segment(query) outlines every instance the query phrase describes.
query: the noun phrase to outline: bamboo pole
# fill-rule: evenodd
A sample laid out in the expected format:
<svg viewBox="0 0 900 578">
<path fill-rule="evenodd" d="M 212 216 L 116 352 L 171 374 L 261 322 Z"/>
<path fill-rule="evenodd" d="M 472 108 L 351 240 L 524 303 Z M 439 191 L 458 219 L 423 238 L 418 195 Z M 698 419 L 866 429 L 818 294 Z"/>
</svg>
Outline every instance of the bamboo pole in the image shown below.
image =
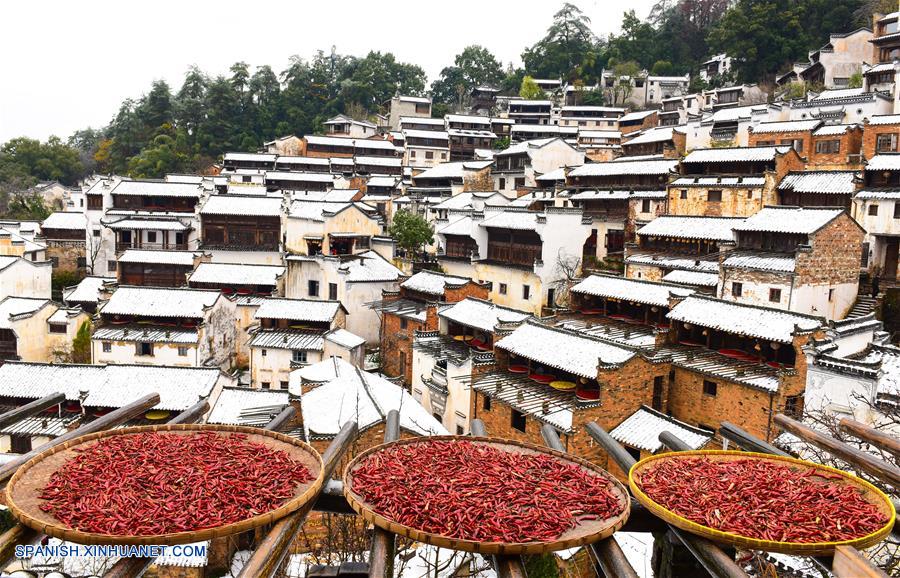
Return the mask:
<svg viewBox="0 0 900 578">
<path fill-rule="evenodd" d="M 876 446 L 889 452 L 900 460 L 900 438 L 889 435 L 883 431 L 877 430 L 867 425 L 849 418 L 844 418 L 839 421 L 840 428 L 854 436 L 864 441 Z"/>
<path fill-rule="evenodd" d="M 369 561 L 369 578 L 393 578 L 393 571 L 395 552 L 395 535 L 391 533 L 376 527 L 374 531 Z M 387 414 L 384 436 L 384 442 L 386 443 L 398 440 L 400 436 L 399 415 L 398 410 L 392 410 Z"/>
<path fill-rule="evenodd" d="M 0 415 L 0 428 L 8 426 L 28 417 L 32 417 L 44 410 L 57 405 L 65 401 L 65 395 L 62 393 L 54 393 L 4 413 Z"/>
</svg>

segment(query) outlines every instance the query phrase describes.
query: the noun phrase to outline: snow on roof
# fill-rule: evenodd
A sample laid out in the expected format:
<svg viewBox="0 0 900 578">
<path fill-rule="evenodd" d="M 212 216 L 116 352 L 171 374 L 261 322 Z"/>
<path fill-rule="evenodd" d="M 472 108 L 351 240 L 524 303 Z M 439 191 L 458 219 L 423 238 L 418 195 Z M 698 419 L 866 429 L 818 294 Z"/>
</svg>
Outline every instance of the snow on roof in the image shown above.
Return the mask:
<svg viewBox="0 0 900 578">
<path fill-rule="evenodd" d="M 347 349 L 353 349 L 365 344 L 365 339 L 343 328 L 339 328 L 325 335 L 325 340 L 336 344 Z"/>
<path fill-rule="evenodd" d="M 772 161 L 776 159 L 778 155 L 787 153 L 792 148 L 788 146 L 767 146 L 763 147 L 746 147 L 724 148 L 697 149 L 688 154 L 682 162 L 687 163 L 711 163 L 734 162 L 757 162 Z"/>
<path fill-rule="evenodd" d="M 791 189 L 796 192 L 819 193 L 852 194 L 857 190 L 854 180 L 858 174 L 854 171 L 805 171 L 787 173 L 778 186 L 779 190 Z"/>
<path fill-rule="evenodd" d="M 654 110 L 637 111 L 626 114 L 622 116 L 618 119 L 619 123 L 637 121 L 644 119 L 658 112 L 655 108 Z"/>
<path fill-rule="evenodd" d="M 491 302 L 475 298 L 469 297 L 439 311 L 439 316 L 460 324 L 492 333 L 497 323 L 518 323 L 530 317 L 530 314 L 513 309 L 499 306 Z"/>
<path fill-rule="evenodd" d="M 561 167 L 543 174 L 535 176 L 535 180 L 540 181 L 561 181 L 565 180 L 566 176 L 565 169 Z"/>
<path fill-rule="evenodd" d="M 352 206 L 354 203 L 345 203 L 314 201 L 296 200 L 291 203 L 288 215 L 289 217 L 309 220 L 323 222 L 328 218 Z"/>
<path fill-rule="evenodd" d="M 344 147 L 348 147 L 352 148 L 356 139 L 343 137 L 336 137 L 317 135 L 307 135 L 304 137 L 307 143 L 307 144 L 329 146 Z"/>
<path fill-rule="evenodd" d="M 339 272 L 346 274 L 345 282 L 373 282 L 396 281 L 403 274 L 400 270 L 374 251 L 370 250 L 355 255 L 355 258 L 344 262 L 338 267 Z"/>
<path fill-rule="evenodd" d="M 252 153 L 230 152 L 226 152 L 223 157 L 224 161 L 239 161 L 262 162 L 274 162 L 278 155 L 271 153 Z"/>
<path fill-rule="evenodd" d="M 151 393 L 158 393 L 161 401 L 154 408 L 164 410 L 181 411 L 195 405 L 198 400 L 209 396 L 222 373 L 219 368 L 199 368 L 143 365 L 86 365 L 52 364 L 7 361 L 0 368 L 0 397 L 37 399 L 56 392 L 64 393 L 68 401 L 80 400 L 80 390 L 89 391 L 83 405 L 91 407 L 121 407 Z"/>
<path fill-rule="evenodd" d="M 802 332 L 815 330 L 824 324 L 824 319 L 817 317 L 779 310 L 724 301 L 710 297 L 695 294 L 686 298 L 670 310 L 666 317 L 673 320 L 690 323 L 724 332 L 784 343 L 791 343 L 795 328 Z"/>
<path fill-rule="evenodd" d="M 723 262 L 723 267 L 732 268 L 770 271 L 789 272 L 794 272 L 796 263 L 795 257 L 791 254 L 734 251 L 729 253 Z"/>
<path fill-rule="evenodd" d="M 414 176 L 414 180 L 423 179 L 434 179 L 463 178 L 470 171 L 476 171 L 484 169 L 490 165 L 492 161 L 461 161 L 459 162 L 451 162 L 438 164 Z"/>
<path fill-rule="evenodd" d="M 452 222 L 436 232 L 445 235 L 453 235 L 472 236 L 475 225 L 475 221 L 468 214 Z"/>
<path fill-rule="evenodd" d="M 674 187 L 692 187 L 696 186 L 703 187 L 727 186 L 736 187 L 760 187 L 765 185 L 765 177 L 719 177 L 686 176 L 677 178 L 670 185 Z"/>
<path fill-rule="evenodd" d="M 195 329 L 184 329 L 146 325 L 111 325 L 97 328 L 92 335 L 92 339 L 98 341 L 143 342 L 177 344 L 190 344 L 197 345 L 199 341 L 199 332 Z"/>
<path fill-rule="evenodd" d="M 424 270 L 415 274 L 403 282 L 400 286 L 406 289 L 431 295 L 443 296 L 446 286 L 461 286 L 471 281 L 469 278 L 445 275 L 431 271 Z"/>
<path fill-rule="evenodd" d="M 702 287 L 716 287 L 719 279 L 717 273 L 710 273 L 682 270 L 673 270 L 662 277 L 662 281 L 682 285 Z"/>
<path fill-rule="evenodd" d="M 454 122 L 474 124 L 481 124 L 490 125 L 490 118 L 486 116 L 470 115 L 449 114 L 445 117 L 448 122 Z"/>
<path fill-rule="evenodd" d="M 101 219 L 101 223 L 108 228 L 115 230 L 131 230 L 186 231 L 192 227 L 176 218 L 170 219 L 134 218 L 125 217 L 117 220 Z M 116 217 L 111 212 L 107 212 L 107 217 L 111 216 Z"/>
<path fill-rule="evenodd" d="M 103 305 L 101 311 L 105 315 L 128 315 L 183 318 L 204 318 L 205 310 L 215 304 L 220 295 L 219 290 L 209 290 L 178 288 L 122 286 L 115 290 L 108 302 Z"/>
<path fill-rule="evenodd" d="M 111 194 L 122 195 L 156 196 L 169 197 L 200 197 L 203 191 L 202 186 L 197 184 L 160 181 L 138 180 L 122 180 L 111 190 Z"/>
<path fill-rule="evenodd" d="M 620 139 L 622 135 L 620 131 L 606 130 L 579 130 L 579 139 Z"/>
<path fill-rule="evenodd" d="M 810 120 L 780 121 L 767 122 L 763 122 L 752 127 L 753 134 L 766 134 L 775 133 L 794 132 L 811 131 L 819 127 L 823 121 L 816 119 Z"/>
<path fill-rule="evenodd" d="M 659 440 L 659 436 L 662 432 L 667 431 L 673 434 L 688 445 L 691 450 L 698 450 L 705 446 L 713 437 L 712 433 L 689 425 L 646 406 L 642 405 L 639 409 L 624 420 L 610 432 L 611 436 L 618 441 L 630 447 L 654 453 L 663 448 L 663 444 Z"/>
<path fill-rule="evenodd" d="M 889 114 L 887 115 L 875 115 L 868 117 L 868 124 L 876 126 L 883 125 L 889 125 L 900 124 L 900 114 Z M 892 70 L 894 65 L 891 65 Z"/>
<path fill-rule="evenodd" d="M 278 197 L 270 197 L 223 195 L 211 195 L 200 210 L 200 215 L 234 215 L 238 216 L 245 215 L 277 217 L 281 215 L 282 198 Z"/>
<path fill-rule="evenodd" d="M 714 123 L 721 122 L 733 122 L 743 120 L 749 120 L 752 114 L 765 107 L 765 105 L 760 106 L 758 105 L 751 105 L 753 106 L 735 107 L 723 108 L 713 113 L 711 119 Z"/>
<path fill-rule="evenodd" d="M 578 131 L 578 127 L 572 126 L 572 127 L 553 125 L 542 125 L 520 124 L 514 124 L 511 129 L 511 133 L 533 133 L 544 134 L 567 135 L 577 135 Z"/>
<path fill-rule="evenodd" d="M 221 392 L 211 410 L 207 420 L 208 424 L 233 425 L 258 425 L 261 421 L 263 425 L 279 414 L 290 402 L 288 391 L 255 389 L 240 387 L 225 387 Z"/>
<path fill-rule="evenodd" d="M 292 391 L 298 381 L 295 375 L 304 380 L 321 384 L 307 391 L 305 385 L 301 385 L 303 402 L 301 408 L 307 439 L 328 438 L 335 436 L 349 419 L 356 421 L 361 432 L 384 421 L 387 414 L 392 410 L 398 410 L 400 414 L 400 428 L 421 435 L 444 435 L 449 432 L 403 388 L 378 375 L 360 370 L 340 358 L 333 357 L 329 359 L 291 372 Z"/>
<path fill-rule="evenodd" d="M 857 193 L 854 198 L 856 199 L 871 200 L 888 200 L 892 199 L 900 201 L 900 189 L 868 189 L 866 190 L 862 190 Z"/>
<path fill-rule="evenodd" d="M 47 217 L 41 224 L 42 229 L 80 230 L 85 230 L 87 226 L 87 220 L 84 213 L 76 212 L 54 212 Z"/>
<path fill-rule="evenodd" d="M 839 99 L 859 96 L 865 93 L 865 88 L 850 88 L 848 89 L 842 89 L 826 90 L 820 93 L 819 95 L 812 99 L 816 101 L 821 100 Z"/>
<path fill-rule="evenodd" d="M 548 137 L 546 138 L 525 140 L 511 145 L 504 150 L 495 152 L 495 157 L 505 156 L 524 153 L 536 148 L 540 148 L 553 141 L 559 139 L 559 137 Z"/>
<path fill-rule="evenodd" d="M 680 161 L 665 159 L 628 161 L 593 163 L 585 164 L 571 170 L 569 175 L 574 177 L 589 176 L 647 175 L 666 175 L 674 171 Z"/>
<path fill-rule="evenodd" d="M 241 264 L 216 263 L 200 263 L 189 277 L 189 282 L 201 283 L 241 285 L 255 285 L 276 286 L 278 278 L 284 274 L 286 267 L 280 266 Z"/>
<path fill-rule="evenodd" d="M 99 293 L 104 283 L 114 283 L 117 278 L 111 277 L 87 276 L 74 286 L 63 288 L 63 300 L 67 303 L 96 303 L 99 299 Z"/>
<path fill-rule="evenodd" d="M 558 369 L 591 379 L 596 379 L 598 372 L 598 364 L 621 364 L 636 356 L 634 352 L 581 334 L 556 328 L 552 328 L 529 321 L 517 328 L 509 335 L 495 343 L 495 347 L 549 366 Z"/>
<path fill-rule="evenodd" d="M 621 144 L 624 146 L 655 143 L 668 141 L 673 139 L 674 131 L 673 127 L 659 127 L 644 131 L 639 135 Z"/>
<path fill-rule="evenodd" d="M 733 241 L 733 230 L 738 224 L 743 223 L 744 218 L 724 217 L 706 217 L 661 215 L 637 231 L 638 235 L 648 236 L 725 241 Z"/>
<path fill-rule="evenodd" d="M 411 124 L 421 124 L 437 126 L 445 126 L 445 120 L 440 118 L 424 117 L 420 117 L 400 116 L 400 124 L 401 126 L 406 123 Z"/>
<path fill-rule="evenodd" d="M 867 161 L 865 168 L 868 171 L 891 171 L 900 170 L 900 154 L 877 154 Z"/>
<path fill-rule="evenodd" d="M 311 157 L 301 156 L 278 156 L 277 160 L 277 164 L 287 164 L 312 165 L 327 166 L 330 162 L 328 158 Z"/>
<path fill-rule="evenodd" d="M 718 272 L 719 268 L 718 258 L 714 256 L 699 256 L 695 257 L 678 254 L 669 254 L 662 252 L 640 252 L 628 254 L 625 260 L 629 263 L 648 265 L 661 268 L 710 273 Z"/>
<path fill-rule="evenodd" d="M 118 263 L 139 263 L 162 264 L 186 266 L 193 266 L 194 259 L 200 254 L 192 251 L 158 250 L 130 249 L 126 249 L 118 259 Z"/>
<path fill-rule="evenodd" d="M 851 123 L 851 124 L 824 125 L 815 130 L 811 135 L 816 137 L 821 136 L 837 136 L 842 135 L 846 132 L 858 127 L 860 125 Z"/>
<path fill-rule="evenodd" d="M 324 334 L 319 332 L 313 332 L 297 330 L 261 330 L 252 334 L 249 344 L 250 348 L 265 348 L 295 350 L 317 351 L 321 352 L 324 348 Z"/>
<path fill-rule="evenodd" d="M 324 322 L 331 322 L 336 316 L 341 306 L 340 302 L 334 301 L 327 301 L 277 298 L 265 298 L 255 313 L 255 319 L 283 319 L 295 321 Z"/>
<path fill-rule="evenodd" d="M 812 234 L 842 214 L 844 210 L 840 208 L 821 208 L 774 206 L 767 206 L 734 227 L 734 231 L 776 232 L 781 233 Z"/>
<path fill-rule="evenodd" d="M 619 107 L 611 107 L 587 105 L 574 105 L 570 106 L 563 106 L 561 110 L 564 112 L 615 112 L 624 113 L 626 109 Z"/>
<path fill-rule="evenodd" d="M 480 223 L 480 227 L 491 227 L 507 229 L 524 230 L 531 230 L 536 231 L 538 227 L 538 216 L 543 214 L 531 211 L 511 210 L 502 210 L 489 217 L 486 215 L 484 219 Z"/>
<path fill-rule="evenodd" d="M 668 307 L 670 296 L 685 297 L 693 293 L 692 289 L 655 282 L 607 275 L 591 275 L 572 287 L 570 291 L 583 294 L 617 299 L 662 307 Z"/>
<path fill-rule="evenodd" d="M 397 147 L 392 142 L 379 138 L 374 138 L 370 139 L 356 139 L 355 146 L 358 149 L 381 150 L 389 150 L 396 151 Z"/>
<path fill-rule="evenodd" d="M 397 177 L 383 176 L 372 176 L 367 181 L 367 187 L 387 187 L 392 188 L 396 187 L 399 179 Z"/>
<path fill-rule="evenodd" d="M 428 104 L 432 104 L 432 99 L 427 97 L 421 97 L 413 96 L 401 95 L 397 97 L 400 101 L 409 102 Z"/>
<path fill-rule="evenodd" d="M 48 299 L 7 296 L 0 303 L 0 327 L 8 329 L 13 318 L 20 316 L 28 316 L 38 311 L 50 303 Z"/>
<path fill-rule="evenodd" d="M 304 182 L 327 183 L 334 183 L 335 177 L 329 173 L 313 172 L 296 172 L 274 171 L 266 171 L 265 175 L 266 181 L 285 181 Z"/>
<path fill-rule="evenodd" d="M 449 134 L 445 131 L 438 131 L 414 129 L 403 129 L 402 132 L 405 138 L 417 138 L 439 140 L 449 140 Z"/>
<path fill-rule="evenodd" d="M 596 200 L 617 200 L 645 198 L 662 200 L 666 198 L 666 191 L 643 191 L 604 189 L 585 189 L 574 193 L 570 193 L 568 198 L 573 201 Z"/>
<path fill-rule="evenodd" d="M 548 106 L 552 106 L 553 103 L 549 100 L 534 100 L 516 99 L 509 102 L 509 106 L 539 106 L 543 107 Z M 559 83 L 559 81 L 552 80 L 544 81 L 545 82 L 554 82 Z"/>
<path fill-rule="evenodd" d="M 394 167 L 401 167 L 402 161 L 399 157 L 369 156 L 355 156 L 354 160 L 357 165 L 383 166 Z"/>
</svg>

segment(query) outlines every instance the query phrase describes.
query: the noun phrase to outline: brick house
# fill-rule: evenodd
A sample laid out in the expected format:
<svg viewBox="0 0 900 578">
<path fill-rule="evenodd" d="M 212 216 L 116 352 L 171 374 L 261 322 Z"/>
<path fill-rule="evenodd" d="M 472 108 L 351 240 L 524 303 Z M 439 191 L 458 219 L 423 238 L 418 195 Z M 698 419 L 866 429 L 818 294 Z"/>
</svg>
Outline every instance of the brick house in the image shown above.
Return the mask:
<svg viewBox="0 0 900 578">
<path fill-rule="evenodd" d="M 863 177 L 864 188 L 854 196 L 853 211 L 856 220 L 862 225 L 866 232 L 862 262 L 862 268 L 872 273 L 877 269 L 884 279 L 900 279 L 900 271 L 898 267 L 898 254 L 900 254 L 900 188 L 900 154 L 878 154 L 867 161 Z"/>
<path fill-rule="evenodd" d="M 805 207 L 841 207 L 850 209 L 853 196 L 861 184 L 857 171 L 817 170 L 789 172 L 777 186 L 778 204 Z"/>
<path fill-rule="evenodd" d="M 874 115 L 864 120 L 863 124 L 862 147 L 861 152 L 864 160 L 868 161 L 878 154 L 889 153 L 895 153 L 899 151 L 898 140 L 900 140 L 900 114 L 892 114 L 890 115 Z"/>
<path fill-rule="evenodd" d="M 807 157 L 811 149 L 812 133 L 824 123 L 820 119 L 785 121 L 763 122 L 748 128 L 748 143 L 749 147 L 784 145 L 792 147 L 803 157 Z"/>
<path fill-rule="evenodd" d="M 636 133 L 632 133 L 633 137 L 621 143 L 623 156 L 661 155 L 665 158 L 678 159 L 684 156 L 686 149 L 686 135 L 684 131 L 673 127 L 657 127 Z"/>
<path fill-rule="evenodd" d="M 807 166 L 823 169 L 860 168 L 862 160 L 861 151 L 863 135 L 863 128 L 857 124 L 822 125 L 812 133 L 811 146 L 807 156 Z"/>
<path fill-rule="evenodd" d="M 60 271 L 84 271 L 87 265 L 85 246 L 86 240 L 87 220 L 83 212 L 55 212 L 48 216 L 41 224 L 40 231 L 47 248 L 47 258 L 53 262 L 53 269 Z"/>
<path fill-rule="evenodd" d="M 658 110 L 647 110 L 628 113 L 618 118 L 618 129 L 623 136 L 639 131 L 643 131 L 658 126 Z"/>
</svg>

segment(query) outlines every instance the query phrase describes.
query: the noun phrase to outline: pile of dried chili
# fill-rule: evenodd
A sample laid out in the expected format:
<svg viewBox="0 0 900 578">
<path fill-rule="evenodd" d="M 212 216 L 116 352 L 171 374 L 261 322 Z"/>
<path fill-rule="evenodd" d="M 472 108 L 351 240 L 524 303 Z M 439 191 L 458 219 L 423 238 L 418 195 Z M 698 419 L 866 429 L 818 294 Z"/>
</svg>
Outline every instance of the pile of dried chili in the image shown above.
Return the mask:
<svg viewBox="0 0 900 578">
<path fill-rule="evenodd" d="M 681 516 L 699 524 L 719 530 L 757 539 L 783 542 L 810 543 L 849 540 L 870 534 L 883 526 L 888 520 L 877 507 L 864 499 L 857 488 L 835 482 L 840 476 L 817 470 L 753 459 L 722 461 L 698 457 L 659 460 L 646 468 L 637 481 L 642 491 L 654 501 Z"/>
<path fill-rule="evenodd" d="M 602 476 L 549 455 L 515 453 L 492 446 L 460 440 L 451 440 L 397 445 L 370 455 L 353 471 L 352 488 L 370 507 L 383 516 L 415 529 L 454 538 L 484 542 L 522 543 L 554 540 L 583 520 L 607 519 L 622 513 L 624 505 L 613 491 L 611 482 Z"/>
<path fill-rule="evenodd" d="M 198 530 L 233 523 L 278 508 L 294 496 L 297 486 L 314 479 L 308 469 L 286 453 L 248 440 L 244 434 L 221 435 L 211 431 L 189 434 L 143 433 L 105 438 L 83 450 L 54 473 L 40 495 L 46 502 L 39 507 L 73 529 L 89 532 L 128 536 L 151 535 Z"/>
</svg>

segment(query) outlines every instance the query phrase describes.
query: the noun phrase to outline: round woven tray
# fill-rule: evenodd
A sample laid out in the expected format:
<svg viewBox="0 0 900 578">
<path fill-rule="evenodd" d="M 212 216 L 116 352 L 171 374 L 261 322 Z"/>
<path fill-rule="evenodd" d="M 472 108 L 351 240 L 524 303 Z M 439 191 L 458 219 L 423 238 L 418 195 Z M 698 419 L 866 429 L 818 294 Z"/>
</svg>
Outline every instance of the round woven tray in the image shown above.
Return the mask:
<svg viewBox="0 0 900 578">
<path fill-rule="evenodd" d="M 6 489 L 6 504 L 21 523 L 50 536 L 82 544 L 95 545 L 171 545 L 191 543 L 239 533 L 271 523 L 301 508 L 316 496 L 323 483 L 323 465 L 321 457 L 311 446 L 283 434 L 249 427 L 187 424 L 131 427 L 85 435 L 42 452 L 21 466 L 10 480 Z M 154 535 L 125 536 L 85 532 L 69 527 L 49 513 L 41 511 L 39 507 L 45 501 L 38 497 L 54 472 L 70 459 L 78 455 L 74 450 L 86 448 L 106 438 L 148 432 L 165 432 L 183 435 L 191 435 L 198 432 L 239 433 L 247 435 L 247 441 L 262 444 L 272 449 L 284 451 L 294 459 L 303 463 L 314 477 L 311 481 L 298 485 L 292 498 L 277 509 L 227 525 L 193 531 Z"/>
<path fill-rule="evenodd" d="M 407 537 L 412 540 L 450 549 L 493 555 L 539 554 L 571 548 L 598 541 L 611 535 L 625 524 L 630 512 L 630 500 L 626 488 L 608 472 L 585 460 L 560 452 L 535 445 L 509 440 L 486 437 L 430 436 L 426 438 L 417 438 L 401 440 L 374 447 L 360 454 L 348 464 L 343 477 L 345 495 L 351 507 L 367 521 L 384 530 Z M 578 465 L 594 474 L 611 480 L 611 491 L 619 498 L 624 510 L 617 516 L 603 520 L 588 520 L 582 521 L 554 541 L 521 543 L 483 542 L 459 539 L 422 531 L 396 522 L 377 513 L 353 489 L 353 472 L 368 456 L 396 445 L 423 443 L 450 440 L 465 440 L 492 446 L 505 451 L 526 454 L 544 454 L 551 455 L 562 461 Z"/>
<path fill-rule="evenodd" d="M 846 472 L 826 466 L 798 459 L 754 452 L 707 450 L 666 453 L 649 457 L 635 464 L 629 472 L 629 486 L 636 500 L 658 517 L 679 528 L 717 542 L 742 548 L 789 554 L 816 556 L 833 554 L 836 546 L 851 546 L 860 550 L 879 542 L 890 533 L 895 521 L 896 513 L 891 500 L 873 485 Z M 888 517 L 888 522 L 876 532 L 851 540 L 832 542 L 802 543 L 773 541 L 756 539 L 729 532 L 725 532 L 696 523 L 681 516 L 657 503 L 644 493 L 639 486 L 641 475 L 650 465 L 660 460 L 692 458 L 693 457 L 706 457 L 713 460 L 731 461 L 741 459 L 757 459 L 782 465 L 791 464 L 832 474 L 839 474 L 842 479 L 829 481 L 858 488 L 865 500 L 877 506 Z"/>
</svg>

